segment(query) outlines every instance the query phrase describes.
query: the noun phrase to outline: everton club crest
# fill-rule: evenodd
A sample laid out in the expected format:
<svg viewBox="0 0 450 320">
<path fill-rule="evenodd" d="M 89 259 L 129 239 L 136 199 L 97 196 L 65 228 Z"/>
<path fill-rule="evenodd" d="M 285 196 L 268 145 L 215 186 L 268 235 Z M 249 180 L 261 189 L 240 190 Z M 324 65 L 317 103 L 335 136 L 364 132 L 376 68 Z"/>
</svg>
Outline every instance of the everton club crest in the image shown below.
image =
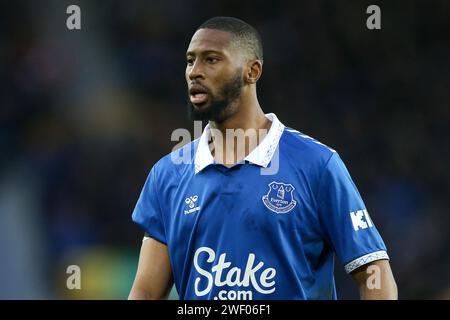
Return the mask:
<svg viewBox="0 0 450 320">
<path fill-rule="evenodd" d="M 265 206 L 272 211 L 278 214 L 282 213 L 286 213 L 290 211 L 295 207 L 297 202 L 293 197 L 293 191 L 296 189 L 290 184 L 281 183 L 273 181 L 269 185 L 269 190 L 267 195 L 263 196 L 262 200 Z"/>
</svg>

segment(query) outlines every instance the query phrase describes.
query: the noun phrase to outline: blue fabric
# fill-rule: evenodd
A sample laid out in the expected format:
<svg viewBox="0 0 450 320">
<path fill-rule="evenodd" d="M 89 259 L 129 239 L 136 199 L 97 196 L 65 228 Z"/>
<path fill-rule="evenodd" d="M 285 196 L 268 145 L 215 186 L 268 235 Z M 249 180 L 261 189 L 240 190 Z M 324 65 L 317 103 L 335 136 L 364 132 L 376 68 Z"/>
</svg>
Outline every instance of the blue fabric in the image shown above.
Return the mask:
<svg viewBox="0 0 450 320">
<path fill-rule="evenodd" d="M 373 223 L 364 212 L 365 205 L 344 164 L 336 152 L 311 138 L 291 129 L 285 129 L 278 144 L 279 168 L 275 175 L 261 175 L 261 167 L 251 163 L 241 163 L 229 168 L 219 164 L 211 164 L 196 175 L 194 161 L 198 140 L 161 159 L 150 172 L 132 216 L 133 220 L 144 228 L 152 237 L 161 242 L 167 244 L 176 288 L 181 299 L 337 299 L 333 274 L 334 266 L 334 253 L 345 264 L 369 253 L 387 250 Z M 178 164 L 182 158 L 185 163 Z"/>
</svg>

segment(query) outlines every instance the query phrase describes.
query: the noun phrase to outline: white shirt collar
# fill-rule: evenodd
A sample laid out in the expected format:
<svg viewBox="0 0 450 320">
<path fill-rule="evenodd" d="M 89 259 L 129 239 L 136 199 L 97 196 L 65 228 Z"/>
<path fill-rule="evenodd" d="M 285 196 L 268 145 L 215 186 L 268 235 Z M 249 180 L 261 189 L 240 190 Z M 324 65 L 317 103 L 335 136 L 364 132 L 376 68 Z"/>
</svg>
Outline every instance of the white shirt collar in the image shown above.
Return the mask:
<svg viewBox="0 0 450 320">
<path fill-rule="evenodd" d="M 272 123 L 268 133 L 260 143 L 244 160 L 260 166 L 266 168 L 269 164 L 276 150 L 285 127 L 278 119 L 275 114 L 271 113 L 265 115 Z M 215 163 L 209 147 L 209 142 L 211 135 L 209 123 L 205 128 L 199 140 L 195 160 L 195 173 L 198 173 L 208 166 Z"/>
</svg>

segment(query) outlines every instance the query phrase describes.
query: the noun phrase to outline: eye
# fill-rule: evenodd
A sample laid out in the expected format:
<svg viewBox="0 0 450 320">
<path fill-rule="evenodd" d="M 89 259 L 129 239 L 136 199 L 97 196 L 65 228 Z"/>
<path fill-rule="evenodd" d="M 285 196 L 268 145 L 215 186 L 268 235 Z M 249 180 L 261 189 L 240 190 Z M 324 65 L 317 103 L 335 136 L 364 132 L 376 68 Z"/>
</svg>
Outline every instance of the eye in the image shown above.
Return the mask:
<svg viewBox="0 0 450 320">
<path fill-rule="evenodd" d="M 188 57 L 186 61 L 189 66 L 191 66 L 193 64 L 194 60 L 192 57 Z"/>
<path fill-rule="evenodd" d="M 219 59 L 215 57 L 207 57 L 206 60 L 208 63 L 213 64 L 219 61 Z"/>
</svg>

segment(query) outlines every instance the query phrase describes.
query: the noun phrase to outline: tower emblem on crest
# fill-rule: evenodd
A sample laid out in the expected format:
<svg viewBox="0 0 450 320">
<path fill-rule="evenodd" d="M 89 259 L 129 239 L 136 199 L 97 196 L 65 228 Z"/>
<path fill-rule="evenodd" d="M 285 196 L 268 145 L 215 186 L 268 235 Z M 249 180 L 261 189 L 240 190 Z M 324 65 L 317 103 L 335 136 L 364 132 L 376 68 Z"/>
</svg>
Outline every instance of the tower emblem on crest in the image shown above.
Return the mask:
<svg viewBox="0 0 450 320">
<path fill-rule="evenodd" d="M 265 206 L 272 211 L 278 214 L 282 213 L 286 213 L 290 211 L 295 207 L 297 202 L 293 196 L 293 192 L 295 189 L 292 184 L 287 184 L 273 181 L 269 185 L 269 192 L 261 198 Z"/>
</svg>

